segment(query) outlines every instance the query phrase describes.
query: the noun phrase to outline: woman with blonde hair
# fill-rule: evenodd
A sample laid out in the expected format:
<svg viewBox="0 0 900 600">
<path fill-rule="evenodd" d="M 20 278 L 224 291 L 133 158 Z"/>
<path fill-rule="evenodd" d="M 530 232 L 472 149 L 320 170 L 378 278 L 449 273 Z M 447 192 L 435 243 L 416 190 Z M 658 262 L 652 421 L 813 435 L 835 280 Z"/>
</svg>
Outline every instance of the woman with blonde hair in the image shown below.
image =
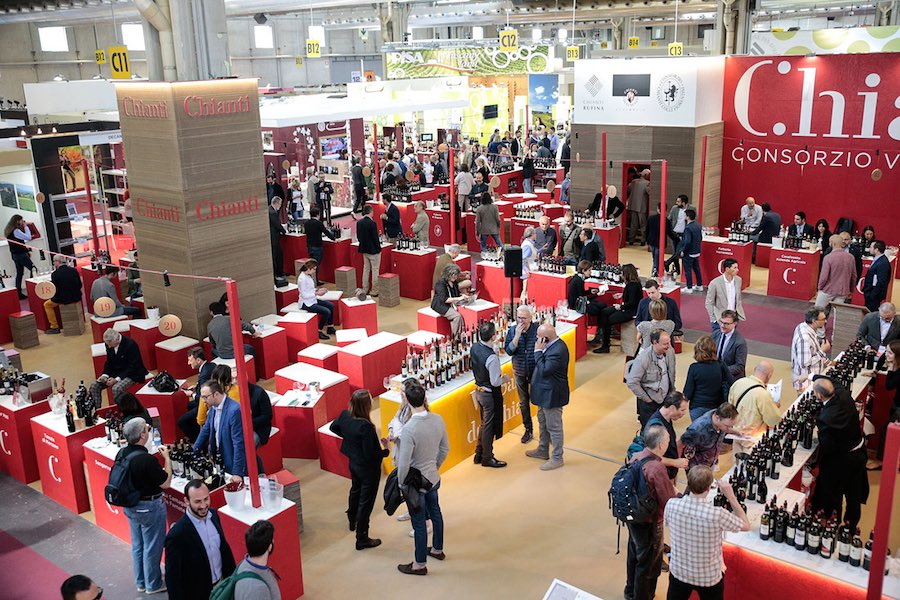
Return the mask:
<svg viewBox="0 0 900 600">
<path fill-rule="evenodd" d="M 650 333 L 657 329 L 662 329 L 671 336 L 675 327 L 675 323 L 667 318 L 667 308 L 665 302 L 661 299 L 655 299 L 650 302 L 649 309 L 651 320 L 647 321 L 643 321 L 637 325 L 637 342 L 640 346 L 639 351 L 642 351 L 650 347 Z"/>
</svg>

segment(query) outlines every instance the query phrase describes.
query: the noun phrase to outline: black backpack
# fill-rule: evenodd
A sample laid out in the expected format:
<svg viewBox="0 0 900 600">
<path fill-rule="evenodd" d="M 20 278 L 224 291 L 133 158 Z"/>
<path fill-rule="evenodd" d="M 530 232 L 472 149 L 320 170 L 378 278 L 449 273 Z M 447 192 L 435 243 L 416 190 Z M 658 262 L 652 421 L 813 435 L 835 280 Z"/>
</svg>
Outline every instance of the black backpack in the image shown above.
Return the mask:
<svg viewBox="0 0 900 600">
<path fill-rule="evenodd" d="M 619 537 L 622 523 L 644 524 L 651 523 L 657 517 L 658 509 L 658 502 L 650 493 L 642 468 L 646 462 L 656 458 L 652 456 L 622 466 L 614 476 L 608 493 L 610 508 L 619 525 Z M 617 540 L 617 555 L 620 547 Z"/>
<path fill-rule="evenodd" d="M 157 391 L 164 393 L 170 393 L 176 391 L 178 388 L 177 380 L 171 374 L 164 370 L 163 370 L 154 376 L 150 383 L 150 386 Z"/>
<path fill-rule="evenodd" d="M 131 460 L 139 451 L 128 452 L 129 447 L 125 447 L 119 451 L 111 468 L 108 483 L 105 488 L 104 494 L 107 502 L 111 505 L 125 507 L 132 507 L 138 504 L 141 498 L 140 491 L 134 488 L 130 471 Z"/>
</svg>

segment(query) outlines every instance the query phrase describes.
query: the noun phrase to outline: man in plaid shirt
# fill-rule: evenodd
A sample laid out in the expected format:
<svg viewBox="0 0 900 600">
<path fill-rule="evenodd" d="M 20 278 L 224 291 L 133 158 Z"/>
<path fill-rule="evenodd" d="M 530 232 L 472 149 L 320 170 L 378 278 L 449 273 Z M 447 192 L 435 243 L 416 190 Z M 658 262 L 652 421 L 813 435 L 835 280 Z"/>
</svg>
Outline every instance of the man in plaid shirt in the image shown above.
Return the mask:
<svg viewBox="0 0 900 600">
<path fill-rule="evenodd" d="M 688 600 L 695 589 L 701 600 L 718 600 L 724 597 L 724 566 L 722 552 L 723 532 L 749 531 L 750 527 L 749 519 L 740 505 L 730 484 L 723 479 L 717 485 L 730 504 L 733 513 L 723 508 L 714 506 L 707 497 L 714 478 L 712 470 L 708 466 L 698 465 L 690 469 L 687 478 L 687 495 L 668 501 L 664 511 L 665 522 L 669 529 L 671 550 L 669 569 L 670 573 L 667 600 Z"/>
<path fill-rule="evenodd" d="M 804 323 L 799 324 L 794 331 L 791 346 L 792 384 L 797 391 L 804 391 L 809 384 L 812 375 L 822 373 L 829 362 L 828 353 L 832 347 L 827 340 L 819 341 L 819 330 L 825 327 L 827 318 L 824 309 L 816 306 L 806 311 Z"/>
</svg>

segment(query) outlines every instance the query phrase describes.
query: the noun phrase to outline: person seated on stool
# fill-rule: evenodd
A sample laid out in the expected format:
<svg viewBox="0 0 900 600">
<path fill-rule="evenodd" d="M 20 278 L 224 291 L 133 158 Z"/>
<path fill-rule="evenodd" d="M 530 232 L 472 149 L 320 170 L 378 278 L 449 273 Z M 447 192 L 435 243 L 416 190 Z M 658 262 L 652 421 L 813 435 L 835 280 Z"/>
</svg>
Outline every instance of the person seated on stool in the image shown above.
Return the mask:
<svg viewBox="0 0 900 600">
<path fill-rule="evenodd" d="M 132 386 L 145 380 L 148 371 L 144 365 L 138 345 L 131 339 L 122 335 L 113 329 L 107 329 L 103 335 L 103 341 L 106 346 L 107 356 L 102 373 L 98 379 L 91 385 L 90 391 L 95 407 L 99 409 L 102 404 L 102 390 L 108 387 L 112 388 L 114 402 Z"/>
<path fill-rule="evenodd" d="M 225 306 L 218 302 L 209 304 L 209 311 L 213 317 L 207 325 L 207 332 L 211 345 L 211 350 L 213 358 L 231 359 L 235 358 L 230 319 L 226 312 Z M 247 331 L 254 337 L 259 337 L 257 330 L 249 323 L 241 320 L 242 331 Z M 254 356 L 254 348 L 249 344 L 243 344 L 245 355 Z"/>
<path fill-rule="evenodd" d="M 191 399 L 188 403 L 187 410 L 178 420 L 178 426 L 191 442 L 195 441 L 200 431 L 200 424 L 197 419 L 199 407 L 202 403 L 200 399 L 200 389 L 205 382 L 209 380 L 216 365 L 206 360 L 205 351 L 200 347 L 193 347 L 187 351 L 187 362 L 191 369 L 198 371 L 198 379 L 195 386 L 181 389 Z"/>
<path fill-rule="evenodd" d="M 461 253 L 461 249 L 459 244 L 451 244 L 446 247 L 446 252 L 437 259 L 433 275 L 433 285 L 439 281 L 445 267 L 454 264 Z M 458 283 L 459 290 L 464 291 L 472 287 L 471 274 L 469 271 L 461 271 L 460 275 L 461 279 Z"/>
<path fill-rule="evenodd" d="M 589 261 L 583 260 L 577 264 L 575 274 L 570 281 L 567 292 L 567 300 L 569 309 L 576 311 L 579 297 L 586 297 L 588 301 L 585 314 L 589 317 L 599 317 L 601 313 L 608 305 L 596 298 L 598 288 L 592 288 L 588 291 L 585 287 L 585 280 L 589 277 L 592 265 Z"/>
<path fill-rule="evenodd" d="M 53 258 L 54 270 L 51 276 L 51 281 L 54 285 L 56 290 L 53 297 L 44 302 L 44 308 L 50 326 L 44 334 L 60 334 L 60 328 L 55 309 L 62 305 L 67 305 L 81 302 L 83 285 L 78 271 L 69 265 L 66 256 L 57 253 Z"/>
<path fill-rule="evenodd" d="M 468 298 L 468 295 L 460 291 L 458 281 L 461 271 L 455 264 L 446 266 L 441 277 L 434 286 L 434 292 L 430 308 L 450 321 L 452 334 L 454 337 L 461 333 L 464 327 L 464 321 L 462 316 L 456 308 L 456 304 Z"/>
<path fill-rule="evenodd" d="M 601 346 L 592 351 L 598 354 L 610 352 L 610 345 L 611 330 L 613 325 L 628 322 L 635 318 L 638 305 L 642 297 L 642 291 L 639 277 L 636 269 L 632 263 L 622 266 L 622 274 L 625 285 L 623 293 L 614 295 L 615 299 L 622 299 L 622 304 L 617 303 L 610 307 L 604 308 L 599 316 L 600 326 L 602 330 Z"/>
<path fill-rule="evenodd" d="M 103 275 L 97 278 L 93 283 L 91 289 L 90 297 L 92 305 L 100 298 L 107 297 L 111 299 L 115 305 L 115 311 L 109 316 L 113 317 L 125 315 L 130 317 L 141 315 L 141 309 L 133 306 L 123 306 L 119 300 L 113 281 L 117 279 L 119 271 L 118 267 L 111 265 L 107 265 L 104 270 Z"/>
<path fill-rule="evenodd" d="M 310 259 L 300 267 L 297 279 L 297 283 L 299 290 L 299 307 L 304 311 L 318 314 L 319 336 L 321 340 L 329 340 L 329 334 L 334 334 L 333 319 L 334 303 L 318 298 L 328 292 L 325 287 L 317 288 L 315 283 L 317 275 L 316 271 L 318 263 L 315 259 Z"/>
</svg>

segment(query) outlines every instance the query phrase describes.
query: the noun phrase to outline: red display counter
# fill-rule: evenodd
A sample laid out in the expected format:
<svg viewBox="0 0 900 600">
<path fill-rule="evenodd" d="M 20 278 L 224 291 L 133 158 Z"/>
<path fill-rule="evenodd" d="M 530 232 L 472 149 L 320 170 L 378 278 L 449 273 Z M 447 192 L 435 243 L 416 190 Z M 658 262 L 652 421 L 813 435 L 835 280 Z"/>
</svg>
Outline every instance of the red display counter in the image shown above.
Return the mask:
<svg viewBox="0 0 900 600">
<path fill-rule="evenodd" d="M 438 192 L 436 189 L 428 187 L 422 187 L 417 191 L 411 192 L 410 196 L 411 198 L 411 204 L 421 201 L 426 203 L 430 200 L 433 201 L 438 199 Z"/>
<path fill-rule="evenodd" d="M 612 264 L 619 264 L 619 248 L 623 239 L 620 226 L 616 225 L 612 227 L 602 227 L 594 229 L 595 234 L 599 235 L 604 243 L 604 248 L 606 255 L 606 262 Z"/>
<path fill-rule="evenodd" d="M 467 235 L 466 242 L 466 248 L 469 252 L 480 253 L 480 244 L 479 237 L 476 232 L 476 215 L 472 213 L 466 213 L 464 217 Z M 501 242 L 507 243 L 506 239 L 505 228 L 501 226 L 500 233 Z M 496 246 L 492 238 L 488 238 L 486 242 L 488 248 Z M 502 214 L 500 219 L 503 219 Z"/>
<path fill-rule="evenodd" d="M 327 239 L 323 239 L 323 250 L 322 261 L 318 269 L 318 280 L 334 283 L 335 279 L 334 273 L 335 269 L 341 266 L 348 266 L 352 264 L 350 258 L 350 248 L 352 241 L 350 237 L 346 237 L 334 241 Z"/>
<path fill-rule="evenodd" d="M 498 313 L 500 308 L 498 304 L 480 298 L 471 303 L 458 306 L 458 312 L 462 315 L 466 327 L 471 328 L 476 327 L 484 321 L 489 320 Z"/>
<path fill-rule="evenodd" d="M 429 240 L 431 245 L 440 247 L 451 243 L 450 211 L 437 208 L 426 208 L 429 219 Z"/>
<path fill-rule="evenodd" d="M 773 248 L 770 255 L 767 293 L 770 295 L 807 301 L 811 300 L 816 294 L 819 270 L 820 254 L 819 250 L 791 250 L 780 248 Z"/>
<path fill-rule="evenodd" d="M 84 459 L 95 522 L 97 526 L 125 542 L 131 544 L 130 526 L 122 508 L 117 506 L 110 505 L 105 499 L 105 488 L 109 480 L 109 475 L 116 456 L 121 448 L 117 445 L 109 443 L 105 437 L 99 437 L 84 442 Z"/>
<path fill-rule="evenodd" d="M 90 301 L 92 285 L 99 277 L 97 270 L 89 264 L 78 267 L 81 275 L 83 286 L 83 293 L 87 303 L 88 308 L 88 312 L 92 312 L 94 304 Z M 117 278 L 112 281 L 119 299 L 123 301 L 123 294 L 121 288 L 121 280 Z"/>
<path fill-rule="evenodd" d="M 193 375 L 194 371 L 187 363 L 187 353 L 192 348 L 201 345 L 200 340 L 180 335 L 157 342 L 155 348 L 157 369 L 167 371 L 174 377 L 178 379 L 187 379 Z"/>
<path fill-rule="evenodd" d="M 502 210 L 500 215 L 504 218 L 513 218 L 514 214 L 514 207 L 523 202 L 529 202 L 538 200 L 537 194 L 531 193 L 526 193 L 513 193 L 501 194 L 502 200 L 509 203 L 509 211 L 512 211 L 505 214 Z"/>
<path fill-rule="evenodd" d="M 476 288 L 479 292 L 479 297 L 502 305 L 510 300 L 510 279 L 504 276 L 503 262 L 481 261 L 475 264 L 475 278 Z M 513 280 L 513 292 L 518 299 L 522 291 L 522 280 L 516 276 Z"/>
<path fill-rule="evenodd" d="M 872 263 L 872 258 L 867 257 L 863 259 L 863 270 L 853 291 L 851 303 L 855 305 L 864 306 L 865 302 L 863 292 L 864 279 Z M 887 293 L 886 297 L 887 301 L 891 301 L 893 290 L 894 281 L 895 277 L 891 276 L 889 279 Z M 895 256 L 889 257 L 891 274 L 896 270 L 897 260 Z"/>
<path fill-rule="evenodd" d="M 500 183 L 494 192 L 501 194 L 516 193 L 523 190 L 523 170 L 518 167 L 511 170 L 493 175 L 498 178 Z"/>
<path fill-rule="evenodd" d="M 354 267 L 356 275 L 356 286 L 361 288 L 364 265 L 363 255 L 358 250 L 359 246 L 359 242 L 353 242 L 351 245 L 349 266 Z M 381 261 L 379 267 L 379 274 L 383 274 L 392 272 L 393 263 L 392 262 L 392 252 L 393 248 L 392 244 L 385 242 L 381 242 Z"/>
<path fill-rule="evenodd" d="M 539 219 L 513 218 L 510 221 L 510 240 L 513 245 L 521 245 L 525 229 L 528 227 L 533 227 L 536 231 L 539 226 Z"/>
<path fill-rule="evenodd" d="M 772 244 L 758 243 L 756 246 L 756 256 L 755 265 L 764 268 L 769 268 L 771 252 L 773 248 Z"/>
<path fill-rule="evenodd" d="M 187 502 L 184 494 L 184 490 L 189 480 L 179 476 L 173 476 L 171 486 L 163 491 L 163 500 L 166 507 L 167 529 L 172 526 L 183 517 L 187 508 Z M 224 486 L 221 486 L 210 491 L 210 506 L 218 510 L 226 504 L 224 493 Z"/>
<path fill-rule="evenodd" d="M 569 310 L 558 316 L 557 321 L 569 323 L 576 327 L 575 336 L 575 359 L 578 360 L 587 353 L 587 315 L 577 313 L 573 310 Z"/>
<path fill-rule="evenodd" d="M 246 504 L 242 510 L 236 510 L 229 506 L 224 506 L 218 510 L 224 535 L 234 555 L 235 563 L 239 564 L 245 556 L 245 534 L 249 527 L 259 520 L 264 519 L 272 523 L 275 530 L 273 542 L 276 550 L 270 557 L 268 564 L 280 576 L 278 584 L 282 599 L 296 599 L 304 594 L 302 570 L 298 513 L 297 504 L 282 498 L 276 505 L 266 504 L 259 508 L 253 508 L 250 503 L 250 493 L 248 489 L 245 495 Z"/>
<path fill-rule="evenodd" d="M 383 378 L 399 373 L 407 352 L 406 341 L 404 337 L 387 331 L 383 331 L 364 339 L 339 349 L 338 354 L 339 371 L 348 376 L 351 389 L 368 389 L 373 396 L 382 393 L 385 389 Z M 328 418 L 333 418 L 330 413 Z"/>
<path fill-rule="evenodd" d="M 344 329 L 362 328 L 366 330 L 369 335 L 375 335 L 378 331 L 378 326 L 377 303 L 370 298 L 361 301 L 354 297 L 352 298 L 344 298 L 340 300 L 343 326 Z"/>
<path fill-rule="evenodd" d="M 407 345 L 419 351 L 424 351 L 426 347 L 443 339 L 446 336 L 426 330 L 418 330 L 406 336 Z"/>
<path fill-rule="evenodd" d="M 257 379 L 263 380 L 272 378 L 277 370 L 289 364 L 290 360 L 288 350 L 288 337 L 285 329 L 276 325 L 258 325 L 257 330 L 258 336 L 254 337 L 244 332 L 244 340 L 254 348 L 254 359 Z"/>
<path fill-rule="evenodd" d="M 432 279 L 437 257 L 436 250 L 432 249 L 424 250 L 394 250 L 391 254 L 393 266 L 392 272 L 400 275 L 400 293 L 401 297 L 419 300 L 429 300 L 433 288 Z M 342 315 L 342 318 L 346 321 L 346 315 Z"/>
<path fill-rule="evenodd" d="M 349 458 L 340 451 L 340 449 L 343 439 L 335 434 L 330 429 L 330 421 L 318 429 L 319 460 L 321 469 L 349 479 L 351 478 L 349 467 Z"/>
<path fill-rule="evenodd" d="M 90 504 L 83 466 L 84 456 L 84 444 L 87 440 L 102 436 L 104 432 L 103 420 L 91 427 L 82 428 L 72 433 L 68 432 L 64 415 L 56 415 L 49 412 L 31 418 L 31 427 L 43 494 L 77 514 L 90 510 Z"/>
<path fill-rule="evenodd" d="M 716 236 L 707 236 L 702 239 L 700 260 L 704 281 L 708 282 L 722 274 L 724 269 L 723 264 L 726 259 L 734 259 L 738 261 L 739 270 L 738 274 L 742 280 L 742 289 L 749 287 L 752 258 L 752 242 L 741 243 L 729 242 L 727 238 Z"/>
<path fill-rule="evenodd" d="M 11 327 L 9 321 L 9 316 L 22 310 L 17 290 L 13 287 L 3 289 L 0 289 L 0 343 L 8 343 L 13 341 Z"/>
<path fill-rule="evenodd" d="M 326 417 L 330 420 L 335 418 L 348 406 L 350 395 L 350 387 L 348 375 L 327 370 L 304 363 L 297 363 L 279 370 L 276 374 L 275 381 L 277 393 L 284 396 L 298 384 L 309 387 L 311 383 L 318 383 L 319 390 L 324 394 Z"/>
<path fill-rule="evenodd" d="M 318 329 L 319 316 L 315 313 L 303 311 L 290 311 L 278 318 L 278 326 L 284 330 L 286 339 L 286 357 L 288 361 L 304 348 L 319 342 Z"/>
<path fill-rule="evenodd" d="M 559 300 L 563 299 L 567 299 L 568 285 L 574 274 L 561 274 L 545 272 L 532 272 L 529 277 L 528 290 L 529 299 L 533 300 L 535 305 L 539 307 L 556 307 Z"/>
<path fill-rule="evenodd" d="M 0 396 L 0 471 L 4 472 L 25 484 L 31 483 L 39 478 L 39 474 L 35 451 L 34 438 L 31 428 L 31 419 L 50 410 L 49 403 L 45 400 L 20 406 L 13 403 L 12 396 Z"/>
<path fill-rule="evenodd" d="M 294 261 L 299 258 L 304 258 L 309 257 L 306 239 L 306 234 L 300 233 L 289 233 L 280 237 L 280 242 L 283 255 L 284 265 L 284 271 L 286 275 L 297 275 Z"/>
<path fill-rule="evenodd" d="M 297 391 L 292 389 L 279 396 L 277 400 L 273 402 L 273 414 L 274 422 L 279 429 L 285 432 L 282 444 L 284 457 L 293 458 L 318 459 L 317 429 L 328 421 L 324 394 L 313 391 Z"/>
<path fill-rule="evenodd" d="M 185 379 L 177 379 L 178 387 L 174 392 L 159 392 L 148 383 L 144 384 L 135 395 L 147 409 L 154 408 L 158 410 L 160 432 L 163 442 L 167 444 L 173 444 L 180 435 L 177 425 L 177 420 L 187 409 L 188 398 L 181 389 Z"/>
</svg>

